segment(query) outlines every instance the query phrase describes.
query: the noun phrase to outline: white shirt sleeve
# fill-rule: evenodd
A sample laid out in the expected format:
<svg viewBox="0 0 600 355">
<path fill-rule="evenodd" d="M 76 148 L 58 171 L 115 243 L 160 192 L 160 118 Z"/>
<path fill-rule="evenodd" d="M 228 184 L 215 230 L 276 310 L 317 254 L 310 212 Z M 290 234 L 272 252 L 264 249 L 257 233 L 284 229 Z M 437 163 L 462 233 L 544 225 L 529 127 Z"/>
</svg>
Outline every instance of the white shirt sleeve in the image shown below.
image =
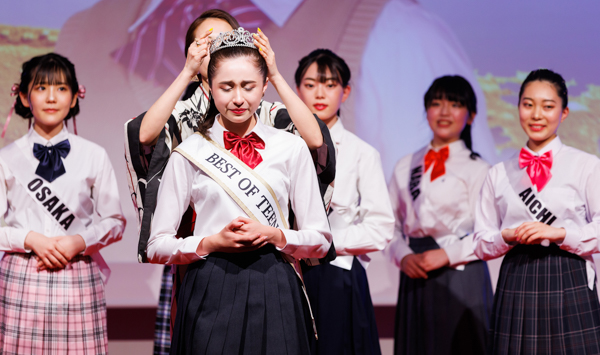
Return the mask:
<svg viewBox="0 0 600 355">
<path fill-rule="evenodd" d="M 25 250 L 24 242 L 29 231 L 27 229 L 4 226 L 0 228 L 0 251 L 26 253 L 32 250 Z M 8 202 L 6 181 L 3 167 L 0 167 L 0 215 L 5 217 L 10 207 Z"/>
<path fill-rule="evenodd" d="M 598 183 L 598 177 L 600 177 L 600 163 L 595 159 L 589 172 L 582 174 L 582 180 L 580 183 L 581 188 L 580 192 L 583 196 L 585 202 L 586 212 L 586 218 L 589 223 L 582 226 L 578 226 L 572 223 L 565 227 L 566 233 L 565 240 L 560 244 L 560 248 L 580 256 L 586 256 L 600 252 L 600 186 Z"/>
<path fill-rule="evenodd" d="M 481 192 L 481 198 L 477 204 L 475 218 L 474 252 L 481 260 L 490 260 L 501 256 L 507 253 L 513 247 L 504 241 L 501 235 L 501 214 L 497 202 L 495 198 L 494 183 L 496 172 L 493 168 L 488 174 L 483 184 Z"/>
<path fill-rule="evenodd" d="M 390 200 L 393 213 L 395 220 L 395 226 L 392 240 L 388 245 L 384 252 L 395 265 L 400 268 L 402 259 L 406 256 L 414 253 L 404 238 L 403 231 L 403 217 L 400 204 L 400 189 L 397 182 L 396 172 L 395 170 L 388 187 Z"/>
<path fill-rule="evenodd" d="M 283 229 L 288 244 L 281 251 L 298 259 L 303 258 L 323 258 L 327 253 L 331 244 L 332 236 L 319 190 L 318 182 L 313 162 L 307 146 L 303 144 L 297 144 L 298 150 L 292 154 L 293 160 L 290 164 L 291 172 L 290 201 L 291 207 L 295 214 L 298 230 Z"/>
<path fill-rule="evenodd" d="M 457 236 L 461 238 L 456 242 L 449 245 L 444 248 L 449 260 L 449 266 L 454 267 L 458 265 L 465 264 L 479 259 L 474 252 L 474 233 L 470 233 L 465 236 Z M 473 216 L 476 214 L 477 204 L 481 194 L 482 186 L 489 170 L 486 164 L 486 167 L 479 170 L 472 176 L 473 180 L 469 181 L 469 202 L 470 210 Z"/>
<path fill-rule="evenodd" d="M 80 233 L 86 244 L 84 255 L 90 255 L 109 245 L 122 239 L 123 232 L 127 221 L 122 213 L 116 178 L 111 164 L 106 151 L 102 150 L 99 172 L 92 188 L 92 198 L 95 202 L 95 208 L 96 212 L 100 218 L 99 222 L 90 224 L 84 232 Z"/>
<path fill-rule="evenodd" d="M 358 174 L 357 188 L 360 198 L 360 204 L 358 208 L 358 218 L 356 222 L 343 229 L 335 230 L 335 246 L 340 255 L 360 255 L 384 249 L 393 236 L 394 224 L 394 218 L 381 163 L 379 153 L 373 149 L 370 154 L 361 156 L 356 167 Z"/>
<path fill-rule="evenodd" d="M 179 153 L 174 152 L 171 156 L 163 174 L 157 197 L 157 203 L 152 224 L 152 233 L 147 245 L 147 256 L 149 261 L 153 263 L 170 264 L 188 264 L 203 258 L 195 252 L 203 236 L 189 236 L 185 238 L 177 238 L 176 234 L 183 215 L 190 204 L 192 184 L 198 169 Z"/>
</svg>

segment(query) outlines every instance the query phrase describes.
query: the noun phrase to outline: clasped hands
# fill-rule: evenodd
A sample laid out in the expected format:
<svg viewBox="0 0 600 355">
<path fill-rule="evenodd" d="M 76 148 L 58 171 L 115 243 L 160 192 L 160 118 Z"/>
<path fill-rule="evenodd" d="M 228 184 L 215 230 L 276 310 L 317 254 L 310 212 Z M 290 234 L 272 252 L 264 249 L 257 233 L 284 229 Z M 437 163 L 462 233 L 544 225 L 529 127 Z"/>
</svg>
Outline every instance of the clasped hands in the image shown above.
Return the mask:
<svg viewBox="0 0 600 355">
<path fill-rule="evenodd" d="M 203 238 L 199 244 L 196 251 L 198 255 L 202 256 L 215 252 L 237 253 L 254 251 L 268 244 L 272 244 L 279 248 L 283 248 L 287 243 L 285 236 L 282 230 L 267 225 L 263 225 L 257 221 L 244 217 L 237 217 L 222 229 L 219 233 Z"/>
<path fill-rule="evenodd" d="M 42 234 L 30 230 L 26 237 L 24 245 L 26 249 L 30 249 L 37 256 L 38 262 L 38 270 L 50 270 L 63 269 L 77 255 L 85 250 L 86 246 L 85 242 L 80 235 L 73 235 L 54 237 L 48 237 Z"/>
<path fill-rule="evenodd" d="M 529 245 L 540 244 L 545 240 L 551 243 L 555 243 L 559 244 L 563 242 L 566 235 L 566 230 L 563 228 L 555 228 L 541 222 L 526 222 L 515 228 L 502 230 L 501 233 L 502 237 L 506 243 L 511 244 L 517 243 Z"/>
<path fill-rule="evenodd" d="M 449 265 L 449 259 L 444 249 L 432 249 L 422 253 L 408 254 L 401 261 L 400 266 L 402 271 L 409 277 L 414 279 L 419 278 L 428 279 L 427 272 L 435 270 Z"/>
</svg>

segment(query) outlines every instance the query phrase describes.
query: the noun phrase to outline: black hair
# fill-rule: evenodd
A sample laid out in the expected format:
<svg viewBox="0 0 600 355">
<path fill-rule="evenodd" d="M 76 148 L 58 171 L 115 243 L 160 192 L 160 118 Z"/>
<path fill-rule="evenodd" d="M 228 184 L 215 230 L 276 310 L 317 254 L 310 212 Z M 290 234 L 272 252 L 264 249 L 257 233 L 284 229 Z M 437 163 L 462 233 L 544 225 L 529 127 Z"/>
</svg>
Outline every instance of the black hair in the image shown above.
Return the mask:
<svg viewBox="0 0 600 355">
<path fill-rule="evenodd" d="M 39 84 L 48 85 L 66 84 L 71 90 L 73 96 L 78 95 L 79 87 L 75 72 L 75 67 L 67 58 L 55 53 L 50 53 L 35 57 L 22 64 L 21 80 L 19 84 L 19 91 L 24 94 L 29 95 L 29 88 Z M 29 119 L 33 117 L 32 113 L 30 108 L 24 106 L 19 96 L 17 96 L 15 106 L 15 112 L 24 118 Z M 65 120 L 75 116 L 80 112 L 78 99 L 75 106 L 69 110 Z"/>
<path fill-rule="evenodd" d="M 318 82 L 323 83 L 330 79 L 337 82 L 339 84 L 345 89 L 349 84 L 351 76 L 351 72 L 345 61 L 335 53 L 328 49 L 316 49 L 300 60 L 298 67 L 295 72 L 295 82 L 297 87 L 300 87 L 301 82 L 308 69 L 313 63 L 317 63 Z M 328 68 L 331 74 L 331 78 L 327 78 L 326 74 Z M 336 115 L 340 115 L 339 109 Z"/>
<path fill-rule="evenodd" d="M 538 69 L 529 73 L 529 74 L 521 85 L 519 93 L 519 102 L 521 101 L 522 95 L 526 86 L 531 82 L 536 81 L 545 81 L 553 85 L 562 101 L 562 105 L 563 111 L 568 105 L 568 90 L 565 81 L 561 75 L 551 70 L 547 69 Z"/>
<path fill-rule="evenodd" d="M 199 26 L 207 19 L 211 18 L 215 19 L 219 19 L 228 22 L 233 29 L 236 29 L 240 27 L 238 22 L 232 15 L 225 11 L 220 9 L 212 9 L 204 12 L 197 18 L 192 22 L 187 31 L 185 39 L 185 45 L 184 52 L 186 59 L 187 57 L 188 49 L 192 43 L 195 39 L 195 35 L 194 33 Z"/>
<path fill-rule="evenodd" d="M 207 71 L 207 80 L 211 89 L 211 93 L 209 109 L 204 120 L 199 125 L 199 132 L 202 134 L 206 134 L 207 130 L 214 124 L 214 120 L 217 114 L 219 113 L 212 97 L 212 79 L 214 78 L 220 62 L 227 59 L 231 59 L 241 57 L 247 57 L 252 60 L 258 69 L 263 79 L 263 85 L 266 81 L 268 72 L 268 68 L 265 60 L 256 49 L 248 47 L 239 46 L 237 47 L 229 47 L 218 50 L 211 55 Z"/>
<path fill-rule="evenodd" d="M 433 100 L 438 100 L 445 99 L 449 101 L 456 102 L 467 108 L 469 115 L 473 115 L 477 113 L 477 99 L 474 91 L 471 85 L 464 77 L 457 75 L 447 75 L 435 79 L 424 96 L 424 104 L 426 111 L 432 104 Z M 473 159 L 480 154 L 473 152 L 472 146 L 471 124 L 467 123 L 461 133 L 460 138 L 465 144 L 468 149 L 472 151 L 471 158 Z"/>
</svg>

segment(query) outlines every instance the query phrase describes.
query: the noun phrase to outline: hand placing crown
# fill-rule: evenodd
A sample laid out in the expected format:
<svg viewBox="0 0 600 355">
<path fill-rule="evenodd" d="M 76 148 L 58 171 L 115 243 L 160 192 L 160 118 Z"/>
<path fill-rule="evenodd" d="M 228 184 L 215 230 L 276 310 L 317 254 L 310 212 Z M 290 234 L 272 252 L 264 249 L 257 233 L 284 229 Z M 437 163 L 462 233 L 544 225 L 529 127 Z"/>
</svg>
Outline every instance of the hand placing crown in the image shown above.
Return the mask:
<svg viewBox="0 0 600 355">
<path fill-rule="evenodd" d="M 257 49 L 253 42 L 253 37 L 252 33 L 248 31 L 241 27 L 229 32 L 223 32 L 219 34 L 217 38 L 212 41 L 210 47 L 210 52 L 211 54 L 219 50 L 224 48 L 235 47 L 247 47 Z"/>
</svg>

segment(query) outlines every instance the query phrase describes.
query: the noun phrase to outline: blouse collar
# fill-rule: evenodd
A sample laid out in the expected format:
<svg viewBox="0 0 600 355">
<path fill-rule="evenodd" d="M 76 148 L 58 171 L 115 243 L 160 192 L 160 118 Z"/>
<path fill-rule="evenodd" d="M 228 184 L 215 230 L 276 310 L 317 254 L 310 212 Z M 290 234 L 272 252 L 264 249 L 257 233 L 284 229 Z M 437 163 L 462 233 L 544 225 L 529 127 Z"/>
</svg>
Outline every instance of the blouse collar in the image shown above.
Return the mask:
<svg viewBox="0 0 600 355">
<path fill-rule="evenodd" d="M 557 135 L 552 141 L 545 146 L 539 151 L 535 152 L 532 150 L 526 145 L 525 144 L 524 149 L 528 151 L 532 154 L 536 156 L 540 156 L 544 154 L 549 151 L 552 151 L 552 155 L 556 157 L 556 155 L 563 145 L 563 144 L 559 137 Z"/>
<path fill-rule="evenodd" d="M 228 131 L 220 124 L 219 120 L 220 114 L 216 114 L 215 121 L 210 129 L 208 133 L 212 140 L 224 147 L 223 132 Z M 267 143 L 267 136 L 266 127 L 260 120 L 256 114 L 253 116 L 256 120 L 256 124 L 253 128 L 248 134 L 255 132 L 265 143 L 265 147 Z"/>
<path fill-rule="evenodd" d="M 329 129 L 332 140 L 337 144 L 340 144 L 342 140 L 343 134 L 345 130 L 344 126 L 341 120 L 338 116 L 336 123 Z"/>
<path fill-rule="evenodd" d="M 453 155 L 463 151 L 469 151 L 464 142 L 462 139 L 458 140 L 441 147 L 434 148 L 431 144 L 431 141 L 428 145 L 428 150 L 432 150 L 436 152 L 445 147 L 449 148 L 450 155 Z"/>
<path fill-rule="evenodd" d="M 28 140 L 32 147 L 35 142 L 44 146 L 54 145 L 69 138 L 69 133 L 63 121 L 63 126 L 60 132 L 53 137 L 49 139 L 44 138 L 38 133 L 34 130 L 35 123 L 31 126 L 27 134 Z"/>
</svg>

